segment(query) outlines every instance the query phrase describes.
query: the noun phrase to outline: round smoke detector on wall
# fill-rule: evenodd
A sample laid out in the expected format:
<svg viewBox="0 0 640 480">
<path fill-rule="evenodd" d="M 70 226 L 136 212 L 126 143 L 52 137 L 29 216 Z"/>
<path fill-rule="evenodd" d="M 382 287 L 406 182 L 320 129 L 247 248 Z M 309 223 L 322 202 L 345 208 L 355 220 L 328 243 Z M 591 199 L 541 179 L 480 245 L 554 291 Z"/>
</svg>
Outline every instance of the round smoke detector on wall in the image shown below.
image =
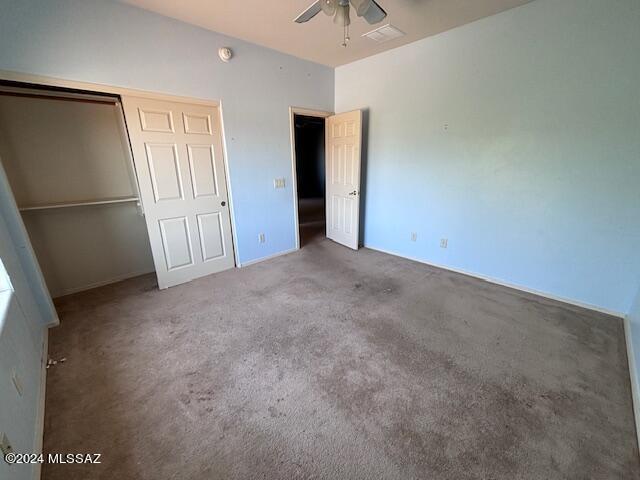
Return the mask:
<svg viewBox="0 0 640 480">
<path fill-rule="evenodd" d="M 232 50 L 228 47 L 222 47 L 218 49 L 218 54 L 220 58 L 223 62 L 228 62 L 232 58 L 233 54 Z"/>
</svg>

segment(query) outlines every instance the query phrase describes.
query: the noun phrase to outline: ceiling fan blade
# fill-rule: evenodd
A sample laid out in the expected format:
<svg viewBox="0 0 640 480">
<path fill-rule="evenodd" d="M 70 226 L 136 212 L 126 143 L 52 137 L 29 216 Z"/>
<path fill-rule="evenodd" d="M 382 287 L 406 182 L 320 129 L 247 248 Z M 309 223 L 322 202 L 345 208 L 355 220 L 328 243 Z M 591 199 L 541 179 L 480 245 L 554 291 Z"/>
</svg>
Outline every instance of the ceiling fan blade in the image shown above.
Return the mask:
<svg viewBox="0 0 640 480">
<path fill-rule="evenodd" d="M 383 8 L 377 4 L 375 0 L 350 0 L 356 10 L 358 16 L 364 17 L 366 21 L 370 24 L 374 24 L 378 23 L 384 19 L 387 15 Z"/>
<path fill-rule="evenodd" d="M 319 13 L 322 9 L 321 0 L 315 2 L 299 15 L 294 21 L 297 23 L 304 23 L 308 21 Z"/>
<path fill-rule="evenodd" d="M 350 0 L 350 2 L 352 6 L 356 12 L 358 16 L 362 16 L 362 15 L 366 10 L 369 6 L 369 0 Z"/>
</svg>

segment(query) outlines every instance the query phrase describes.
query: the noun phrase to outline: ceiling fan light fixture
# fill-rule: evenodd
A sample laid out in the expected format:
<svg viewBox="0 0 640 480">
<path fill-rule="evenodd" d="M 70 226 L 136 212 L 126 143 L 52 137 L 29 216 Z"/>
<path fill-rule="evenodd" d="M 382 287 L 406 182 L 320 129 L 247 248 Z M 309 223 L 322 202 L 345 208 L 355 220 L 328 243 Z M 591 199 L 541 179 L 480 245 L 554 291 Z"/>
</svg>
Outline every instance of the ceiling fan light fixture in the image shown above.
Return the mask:
<svg viewBox="0 0 640 480">
<path fill-rule="evenodd" d="M 337 0 L 320 0 L 320 4 L 323 12 L 328 16 L 332 16 L 336 13 L 337 5 Z"/>
<path fill-rule="evenodd" d="M 334 19 L 334 23 L 346 28 L 349 24 L 350 26 L 349 4 L 345 6 L 338 6 Z"/>
</svg>

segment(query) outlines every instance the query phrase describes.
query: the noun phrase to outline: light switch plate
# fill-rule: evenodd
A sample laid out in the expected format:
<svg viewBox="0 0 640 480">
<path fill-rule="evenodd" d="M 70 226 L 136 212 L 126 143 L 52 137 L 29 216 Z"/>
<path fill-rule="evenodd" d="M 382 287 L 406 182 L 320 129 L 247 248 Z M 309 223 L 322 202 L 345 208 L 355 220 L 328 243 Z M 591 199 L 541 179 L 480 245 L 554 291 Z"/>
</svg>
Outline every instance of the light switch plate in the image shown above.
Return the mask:
<svg viewBox="0 0 640 480">
<path fill-rule="evenodd" d="M 278 189 L 280 188 L 284 188 L 285 186 L 285 178 L 278 178 L 274 179 L 274 188 Z"/>
</svg>

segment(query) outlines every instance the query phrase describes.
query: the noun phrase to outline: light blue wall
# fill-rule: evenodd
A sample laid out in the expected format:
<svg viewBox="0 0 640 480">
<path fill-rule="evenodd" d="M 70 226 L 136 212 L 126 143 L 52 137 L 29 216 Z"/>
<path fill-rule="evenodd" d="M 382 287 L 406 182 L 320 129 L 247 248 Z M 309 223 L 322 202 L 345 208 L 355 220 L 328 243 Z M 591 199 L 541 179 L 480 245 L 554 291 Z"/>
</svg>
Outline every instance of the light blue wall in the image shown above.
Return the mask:
<svg viewBox="0 0 640 480">
<path fill-rule="evenodd" d="M 292 105 L 332 111 L 334 99 L 334 73 L 332 69 L 115 2 L 87 0 L 0 0 L 0 69 L 120 86 L 187 96 L 222 100 L 225 130 L 240 260 L 245 262 L 295 247 L 295 239 L 288 107 Z M 217 49 L 227 45 L 235 51 L 235 58 L 226 65 L 217 58 Z M 286 188 L 274 190 L 273 178 L 286 178 Z M 266 244 L 258 244 L 259 232 L 266 234 Z"/>
<path fill-rule="evenodd" d="M 539 0 L 427 39 L 336 69 L 336 111 L 369 108 L 368 159 L 365 197 L 365 244 L 622 313 L 628 312 L 639 286 L 640 248 L 640 8 L 639 0 Z M 439 238 L 449 238 L 448 249 L 439 248 Z M 410 232 L 418 232 L 417 243 L 410 242 Z"/>
</svg>

